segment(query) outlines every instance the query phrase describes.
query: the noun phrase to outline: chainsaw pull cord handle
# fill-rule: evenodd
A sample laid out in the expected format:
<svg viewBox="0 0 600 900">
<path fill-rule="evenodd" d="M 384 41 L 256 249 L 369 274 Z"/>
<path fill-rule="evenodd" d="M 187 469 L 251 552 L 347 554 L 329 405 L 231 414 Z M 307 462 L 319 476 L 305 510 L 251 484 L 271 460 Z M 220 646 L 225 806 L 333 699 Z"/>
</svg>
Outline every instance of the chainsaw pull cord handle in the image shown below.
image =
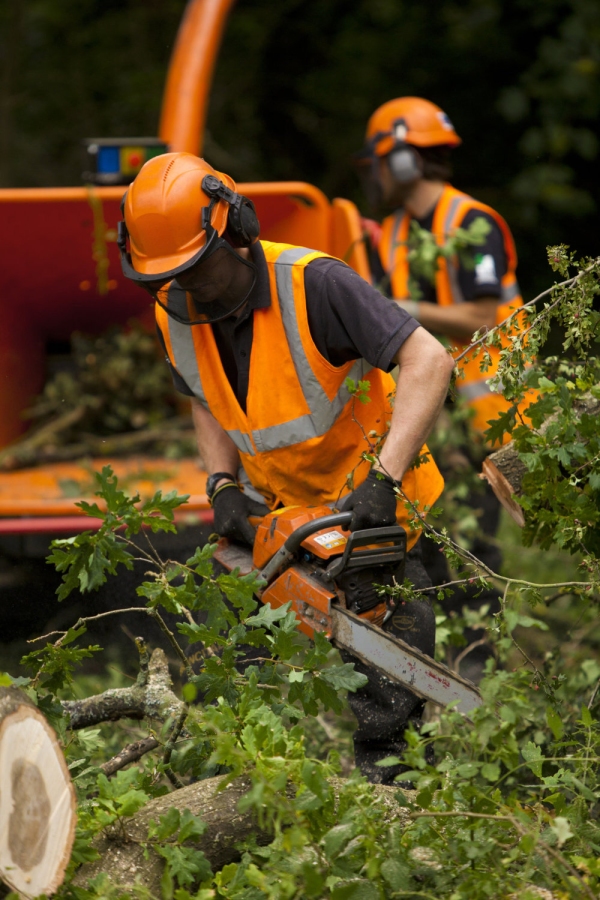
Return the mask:
<svg viewBox="0 0 600 900">
<path fill-rule="evenodd" d="M 350 523 L 353 513 L 350 511 L 331 514 L 306 523 L 295 530 L 269 561 L 261 571 L 261 577 L 268 582 L 296 552 L 304 540 L 319 531 L 336 526 L 344 526 Z"/>
</svg>

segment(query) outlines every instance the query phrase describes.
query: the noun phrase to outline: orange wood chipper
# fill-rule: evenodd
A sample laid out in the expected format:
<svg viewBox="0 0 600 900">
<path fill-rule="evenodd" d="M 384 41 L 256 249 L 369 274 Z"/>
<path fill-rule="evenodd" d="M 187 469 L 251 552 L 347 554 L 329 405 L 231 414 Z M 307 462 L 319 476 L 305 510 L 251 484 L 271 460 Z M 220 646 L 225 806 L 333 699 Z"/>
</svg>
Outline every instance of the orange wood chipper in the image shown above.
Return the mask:
<svg viewBox="0 0 600 900">
<path fill-rule="evenodd" d="M 48 348 L 67 341 L 75 330 L 94 336 L 134 317 L 153 327 L 149 296 L 122 276 L 116 241 L 124 185 L 111 185 L 111 160 L 133 174 L 147 156 L 163 148 L 200 154 L 212 73 L 226 19 L 233 0 L 190 0 L 181 23 L 166 80 L 158 139 L 99 140 L 90 147 L 103 161 L 95 184 L 82 187 L 0 190 L 0 210 L 4 224 L 1 250 L 4 281 L 0 302 L 0 449 L 15 441 L 25 430 L 23 413 L 42 389 L 47 375 Z M 197 521 L 208 523 L 212 519 L 205 492 L 205 475 L 194 462 L 136 457 L 88 461 L 85 468 L 72 463 L 45 464 L 34 468 L 0 473 L 0 535 L 75 532 L 82 526 L 77 500 L 90 498 L 65 496 L 61 486 L 65 481 L 89 483 L 89 471 L 108 464 L 143 495 L 156 490 L 156 480 L 147 473 L 162 472 L 161 488 L 191 494 L 185 514 L 194 514 Z M 239 184 L 239 190 L 255 202 L 263 238 L 308 246 L 345 259 L 363 276 L 370 276 L 358 211 L 351 202 L 339 198 L 330 202 L 318 188 L 301 182 Z"/>
</svg>

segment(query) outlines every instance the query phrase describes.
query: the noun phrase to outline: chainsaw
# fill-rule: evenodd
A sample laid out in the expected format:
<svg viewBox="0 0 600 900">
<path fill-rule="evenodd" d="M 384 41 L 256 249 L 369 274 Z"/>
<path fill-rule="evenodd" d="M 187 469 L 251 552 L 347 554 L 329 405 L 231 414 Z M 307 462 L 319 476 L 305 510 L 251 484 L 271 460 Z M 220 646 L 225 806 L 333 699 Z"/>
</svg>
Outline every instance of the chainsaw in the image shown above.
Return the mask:
<svg viewBox="0 0 600 900">
<path fill-rule="evenodd" d="M 384 630 L 384 626 L 394 608 L 373 586 L 402 583 L 406 551 L 406 532 L 401 526 L 378 527 L 348 532 L 352 512 L 331 513 L 329 506 L 312 508 L 287 507 L 270 513 L 261 519 L 250 521 L 258 525 L 253 549 L 220 538 L 214 557 L 228 571 L 239 570 L 240 574 L 258 571 L 265 584 L 258 593 L 259 600 L 276 608 L 290 602 L 298 620 L 298 627 L 311 638 L 315 632 L 323 632 L 334 645 L 347 651 L 391 680 L 402 685 L 421 698 L 443 706 L 454 703 L 457 710 L 467 714 L 483 702 L 476 686 L 421 651 Z"/>
</svg>

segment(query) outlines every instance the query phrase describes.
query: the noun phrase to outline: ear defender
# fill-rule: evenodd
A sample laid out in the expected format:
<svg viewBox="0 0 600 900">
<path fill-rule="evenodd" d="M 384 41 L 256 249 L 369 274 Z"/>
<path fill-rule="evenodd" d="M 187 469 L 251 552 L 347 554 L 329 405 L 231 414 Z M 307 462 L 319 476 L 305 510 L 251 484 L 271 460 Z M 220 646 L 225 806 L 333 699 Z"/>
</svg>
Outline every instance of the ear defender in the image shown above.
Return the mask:
<svg viewBox="0 0 600 900">
<path fill-rule="evenodd" d="M 411 146 L 406 143 L 397 147 L 390 152 L 388 156 L 388 163 L 391 174 L 398 183 L 403 184 L 408 184 L 416 180 L 421 177 L 423 168 L 421 158 L 417 151 Z"/>
<path fill-rule="evenodd" d="M 253 202 L 248 198 L 230 189 L 213 175 L 206 175 L 202 182 L 202 190 L 214 201 L 223 200 L 228 203 L 229 207 L 226 231 L 234 247 L 247 247 L 256 241 L 260 232 L 260 226 Z M 203 227 L 207 227 L 204 218 L 210 219 L 211 207 L 205 207 L 203 212 Z"/>
<path fill-rule="evenodd" d="M 121 256 L 127 252 L 127 246 L 128 232 L 125 220 L 125 205 L 127 194 L 127 190 L 123 196 L 120 203 L 121 220 L 117 224 L 117 243 Z"/>
</svg>

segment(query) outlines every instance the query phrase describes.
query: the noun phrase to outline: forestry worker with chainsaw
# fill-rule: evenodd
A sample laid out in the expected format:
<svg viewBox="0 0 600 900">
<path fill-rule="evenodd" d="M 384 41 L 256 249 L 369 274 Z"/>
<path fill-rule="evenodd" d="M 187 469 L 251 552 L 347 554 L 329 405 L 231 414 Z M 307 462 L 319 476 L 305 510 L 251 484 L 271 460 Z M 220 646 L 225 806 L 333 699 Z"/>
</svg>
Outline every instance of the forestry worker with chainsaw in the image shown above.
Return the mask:
<svg viewBox="0 0 600 900">
<path fill-rule="evenodd" d="M 327 505 L 352 511 L 351 531 L 397 523 L 406 526 L 409 550 L 406 574 L 419 589 L 431 586 L 418 555 L 418 531 L 408 528 L 407 500 L 421 512 L 436 501 L 444 482 L 430 456 L 416 468 L 411 463 L 424 452 L 423 444 L 444 402 L 452 369 L 452 357 L 409 314 L 375 290 L 342 262 L 310 249 L 258 240 L 259 225 L 252 202 L 236 192 L 233 180 L 192 154 L 177 152 L 154 157 L 145 164 L 125 195 L 119 242 L 124 273 L 154 296 L 158 331 L 177 390 L 191 397 L 199 450 L 209 474 L 206 491 L 214 509 L 214 528 L 220 535 L 252 545 L 255 532 L 247 517 L 290 505 Z M 355 660 L 358 669 L 368 674 L 368 684 L 349 698 L 358 723 L 355 739 L 356 763 L 372 782 L 392 782 L 403 766 L 377 767 L 376 761 L 404 751 L 403 733 L 411 720 L 418 726 L 423 704 L 415 695 Z M 434 655 L 435 618 L 428 600 L 400 604 L 385 627 L 428 654 Z M 370 435 L 388 433 L 375 465 L 361 459 Z M 369 403 L 355 401 L 345 385 L 346 379 L 369 380 Z M 382 602 L 372 589 L 364 603 Z M 354 471 L 354 491 L 347 487 L 347 474 Z M 399 365 L 397 387 L 388 372 Z M 389 400 L 395 389 L 393 412 Z"/>
</svg>

